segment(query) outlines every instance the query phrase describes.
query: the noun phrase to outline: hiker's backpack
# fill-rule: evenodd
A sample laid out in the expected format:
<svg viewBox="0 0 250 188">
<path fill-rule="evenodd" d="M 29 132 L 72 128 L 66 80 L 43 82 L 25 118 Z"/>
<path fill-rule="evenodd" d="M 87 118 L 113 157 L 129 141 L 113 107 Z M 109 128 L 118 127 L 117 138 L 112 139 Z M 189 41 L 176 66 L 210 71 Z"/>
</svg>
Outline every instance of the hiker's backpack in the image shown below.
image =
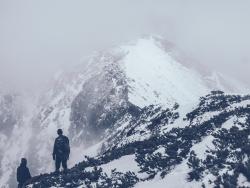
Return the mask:
<svg viewBox="0 0 250 188">
<path fill-rule="evenodd" d="M 56 140 L 55 144 L 57 153 L 61 155 L 65 154 L 69 154 L 69 150 L 70 150 L 69 146 L 69 142 L 67 137 L 63 136 L 59 136 Z"/>
</svg>

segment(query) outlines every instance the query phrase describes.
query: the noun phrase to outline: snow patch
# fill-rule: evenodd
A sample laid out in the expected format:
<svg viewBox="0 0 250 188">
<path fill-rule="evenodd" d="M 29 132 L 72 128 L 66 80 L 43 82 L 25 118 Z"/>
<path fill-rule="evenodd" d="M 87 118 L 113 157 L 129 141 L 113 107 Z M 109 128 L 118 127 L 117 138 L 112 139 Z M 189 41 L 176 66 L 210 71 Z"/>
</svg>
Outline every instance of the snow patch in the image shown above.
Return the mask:
<svg viewBox="0 0 250 188">
<path fill-rule="evenodd" d="M 206 150 L 211 150 L 215 149 L 215 147 L 213 143 L 214 137 L 212 135 L 208 135 L 210 136 L 205 137 L 201 142 L 194 145 L 194 146 L 190 149 L 194 151 L 199 159 L 205 160 L 207 155 L 206 154 Z"/>
<path fill-rule="evenodd" d="M 139 172 L 140 169 L 136 161 L 135 160 L 135 155 L 127 155 L 115 160 L 110 162 L 106 164 L 99 166 L 104 169 L 102 170 L 109 175 L 111 175 L 111 171 L 114 169 L 118 170 L 117 171 L 125 173 L 129 171 L 134 172 Z"/>
</svg>

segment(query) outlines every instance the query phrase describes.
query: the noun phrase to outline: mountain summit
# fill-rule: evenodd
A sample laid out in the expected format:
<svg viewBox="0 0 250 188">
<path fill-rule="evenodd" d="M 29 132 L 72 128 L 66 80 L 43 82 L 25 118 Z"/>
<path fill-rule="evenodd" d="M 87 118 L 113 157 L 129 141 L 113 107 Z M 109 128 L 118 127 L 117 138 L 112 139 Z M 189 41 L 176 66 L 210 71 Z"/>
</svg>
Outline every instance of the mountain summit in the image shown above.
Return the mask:
<svg viewBox="0 0 250 188">
<path fill-rule="evenodd" d="M 173 108 L 177 102 L 183 111 L 190 109 L 199 102 L 199 98 L 214 90 L 221 90 L 231 93 L 241 93 L 245 87 L 226 79 L 222 74 L 212 72 L 206 75 L 200 73 L 193 67 L 186 66 L 177 60 L 175 49 L 162 39 L 154 37 L 147 37 L 135 41 L 125 45 L 120 46 L 105 52 L 97 53 L 73 70 L 60 74 L 56 76 L 54 85 L 44 96 L 41 101 L 41 109 L 38 115 L 39 125 L 42 127 L 41 134 L 53 137 L 56 129 L 60 126 L 70 134 L 73 141 L 78 145 L 84 143 L 88 146 L 102 139 L 106 130 L 110 128 L 117 121 L 129 111 L 134 113 L 138 110 L 151 105 L 158 105 L 165 108 Z"/>
</svg>

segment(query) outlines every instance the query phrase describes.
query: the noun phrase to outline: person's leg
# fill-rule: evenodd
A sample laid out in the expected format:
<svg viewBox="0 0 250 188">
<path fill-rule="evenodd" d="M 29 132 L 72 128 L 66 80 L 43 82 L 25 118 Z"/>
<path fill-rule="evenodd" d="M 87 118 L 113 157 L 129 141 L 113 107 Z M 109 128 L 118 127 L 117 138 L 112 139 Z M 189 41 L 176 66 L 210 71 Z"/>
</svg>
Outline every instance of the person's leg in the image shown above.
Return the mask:
<svg viewBox="0 0 250 188">
<path fill-rule="evenodd" d="M 56 167 L 56 172 L 60 172 L 59 171 L 61 164 L 62 161 L 60 157 L 56 157 L 55 165 Z"/>
<path fill-rule="evenodd" d="M 67 159 L 63 159 L 62 161 L 62 165 L 65 172 L 68 168 L 67 163 Z"/>
<path fill-rule="evenodd" d="M 67 164 L 68 158 L 65 156 L 63 156 L 62 163 L 63 168 L 64 172 L 66 172 L 68 168 Z"/>
</svg>

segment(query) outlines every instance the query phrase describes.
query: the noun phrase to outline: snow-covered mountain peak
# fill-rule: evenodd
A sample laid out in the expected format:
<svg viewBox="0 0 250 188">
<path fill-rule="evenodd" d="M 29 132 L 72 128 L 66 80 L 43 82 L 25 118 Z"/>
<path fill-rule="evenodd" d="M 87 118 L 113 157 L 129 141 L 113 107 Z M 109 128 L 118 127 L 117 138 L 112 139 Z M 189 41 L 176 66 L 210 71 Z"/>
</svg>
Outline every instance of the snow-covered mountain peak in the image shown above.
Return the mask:
<svg viewBox="0 0 250 188">
<path fill-rule="evenodd" d="M 67 88 L 76 94 L 81 90 L 82 85 L 92 78 L 98 76 L 103 75 L 107 72 L 115 72 L 119 70 L 123 73 L 128 89 L 128 94 L 129 102 L 141 108 L 152 104 L 156 104 L 167 107 L 173 106 L 176 102 L 183 105 L 199 101 L 199 97 L 208 93 L 212 90 L 222 90 L 226 92 L 235 93 L 243 92 L 245 88 L 242 84 L 218 72 L 208 72 L 208 70 L 204 70 L 207 74 L 205 75 L 199 70 L 195 69 L 195 66 L 187 66 L 192 63 L 183 62 L 188 58 L 181 58 L 182 54 L 175 51 L 179 50 L 172 44 L 158 36 L 148 36 L 110 50 L 96 53 L 89 57 L 84 59 L 84 62 L 75 69 L 58 74 L 55 75 L 55 86 L 49 94 L 62 93 L 61 90 L 67 90 Z M 65 91 L 66 93 L 70 93 L 70 91 Z M 245 89 L 248 93 L 249 90 Z M 75 89 L 72 88 L 73 85 Z"/>
<path fill-rule="evenodd" d="M 126 54 L 120 60 L 122 69 L 123 69 L 127 78 L 129 93 L 129 101 L 134 104 L 140 107 L 144 107 L 153 104 L 158 104 L 162 106 L 173 106 L 176 102 L 182 105 L 193 103 L 198 101 L 199 97 L 206 94 L 212 90 L 222 90 L 226 92 L 243 93 L 249 92 L 249 89 L 239 82 L 219 72 L 204 70 L 205 71 L 195 69 L 195 64 L 184 61 L 188 58 L 181 58 L 182 54 L 177 52 L 178 49 L 160 37 L 155 37 L 151 36 L 149 37 L 142 38 L 119 48 L 121 54 Z"/>
<path fill-rule="evenodd" d="M 153 104 L 160 104 L 166 106 L 172 105 L 176 102 L 183 104 L 192 102 L 210 90 L 203 81 L 200 75 L 193 70 L 189 69 L 177 61 L 168 53 L 164 49 L 159 42 L 152 37 L 148 38 L 139 39 L 135 44 L 122 46 L 121 48 L 127 55 L 122 59 L 125 72 L 128 79 L 129 89 L 129 100 L 134 104 L 140 107 L 144 107 Z"/>
<path fill-rule="evenodd" d="M 177 102 L 181 108 L 189 109 L 198 103 L 200 96 L 203 96 L 213 90 L 222 90 L 228 92 L 237 91 L 235 84 L 219 77 L 214 74 L 210 77 L 206 77 L 194 69 L 186 66 L 173 55 L 175 49 L 171 44 L 158 37 L 146 37 L 104 52 L 96 53 L 89 58 L 85 59 L 83 63 L 74 69 L 59 73 L 55 75 L 55 83 L 41 99 L 41 108 L 39 116 L 42 127 L 50 127 L 45 134 L 50 134 L 60 127 L 64 129 L 67 133 L 73 131 L 78 140 L 83 134 L 82 129 L 89 126 L 93 127 L 93 119 L 97 119 L 94 124 L 99 124 L 95 129 L 110 117 L 116 118 L 113 111 L 128 109 L 131 105 L 142 108 L 152 105 L 158 105 L 165 108 L 172 108 Z M 53 123 L 56 119 L 57 123 Z"/>
</svg>

